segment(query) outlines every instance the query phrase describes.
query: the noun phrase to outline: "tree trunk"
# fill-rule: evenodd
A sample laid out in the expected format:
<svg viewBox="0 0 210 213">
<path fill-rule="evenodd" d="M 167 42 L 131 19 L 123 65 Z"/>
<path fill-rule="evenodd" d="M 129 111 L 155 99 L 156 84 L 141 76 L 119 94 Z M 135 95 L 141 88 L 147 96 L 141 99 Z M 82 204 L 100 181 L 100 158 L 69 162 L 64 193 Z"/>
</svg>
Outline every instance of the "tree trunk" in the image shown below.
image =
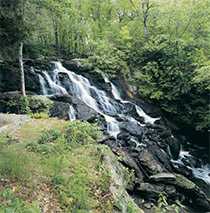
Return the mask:
<svg viewBox="0 0 210 213">
<path fill-rule="evenodd" d="M 24 72 L 23 57 L 23 42 L 20 43 L 19 54 L 19 62 L 21 74 L 21 92 L 23 96 L 26 96 L 25 85 L 25 77 Z"/>
<path fill-rule="evenodd" d="M 149 14 L 150 4 L 149 0 L 142 0 L 142 4 L 143 16 L 144 33 L 145 38 L 147 38 L 149 33 L 148 30 L 147 21 L 148 23 L 148 18 Z"/>
</svg>

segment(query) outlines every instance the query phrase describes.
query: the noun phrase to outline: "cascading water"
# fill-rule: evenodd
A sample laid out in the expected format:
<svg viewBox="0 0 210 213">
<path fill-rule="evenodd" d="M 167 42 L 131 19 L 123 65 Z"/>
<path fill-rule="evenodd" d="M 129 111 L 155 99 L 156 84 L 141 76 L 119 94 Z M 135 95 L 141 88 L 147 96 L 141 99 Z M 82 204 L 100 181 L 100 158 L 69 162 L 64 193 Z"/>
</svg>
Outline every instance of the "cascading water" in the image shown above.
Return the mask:
<svg viewBox="0 0 210 213">
<path fill-rule="evenodd" d="M 210 164 L 202 163 L 202 165 L 197 167 L 190 164 L 191 160 L 193 162 L 197 161 L 194 156 L 190 154 L 190 151 L 187 151 L 182 148 L 184 147 L 181 147 L 178 160 L 171 160 L 174 165 L 179 165 L 187 167 L 188 169 L 192 171 L 193 176 L 198 179 L 203 180 L 205 183 L 210 184 Z"/>
<path fill-rule="evenodd" d="M 56 78 L 54 74 L 53 79 L 52 79 L 48 73 L 44 71 L 43 73 L 46 80 L 48 84 L 51 91 L 51 93 L 47 92 L 46 96 L 47 95 L 59 94 L 63 95 L 68 94 L 68 93 L 65 88 L 64 88 L 52 80 L 55 80 Z"/>
<path fill-rule="evenodd" d="M 116 138 L 121 131 L 120 127 L 122 122 L 118 120 L 117 117 L 130 122 L 142 127 L 145 124 L 142 124 L 133 117 L 125 113 L 119 109 L 118 105 L 122 105 L 122 109 L 126 109 L 127 106 L 131 106 L 135 109 L 138 116 L 144 118 L 144 123 L 149 123 L 153 125 L 159 118 L 153 118 L 148 115 L 137 105 L 129 101 L 126 101 L 122 99 L 118 90 L 116 86 L 105 77 L 104 78 L 105 82 L 110 84 L 112 89 L 112 96 L 115 98 L 110 98 L 105 91 L 101 90 L 90 84 L 88 79 L 80 75 L 78 75 L 64 68 L 60 62 L 54 62 L 55 68 L 51 76 L 47 72 L 43 72 L 43 75 L 39 75 L 40 84 L 42 88 L 43 95 L 52 95 L 56 94 L 60 95 L 64 95 L 69 93 L 83 101 L 87 105 L 105 118 L 107 125 L 107 132 L 112 136 Z M 205 165 L 199 168 L 190 167 L 194 176 L 205 181 L 205 182 L 210 184 L 210 165 Z M 180 164 L 184 165 L 185 160 L 193 157 L 188 151 L 181 150 L 179 159 L 177 161 L 173 161 L 174 164 Z M 59 74 L 65 74 L 68 78 L 68 88 L 64 87 L 59 79 Z M 76 120 L 76 112 L 72 105 L 69 105 L 69 120 Z M 138 141 L 136 145 L 139 146 Z"/>
<path fill-rule="evenodd" d="M 119 115 L 119 111 L 118 107 L 114 104 L 114 100 L 107 96 L 106 92 L 95 87 L 95 86 L 91 85 L 88 79 L 80 75 L 78 75 L 64 68 L 60 62 L 54 62 L 55 68 L 52 74 L 52 78 L 47 72 L 43 72 L 44 77 L 40 76 L 40 82 L 42 86 L 44 95 L 58 94 L 63 95 L 70 93 L 81 100 L 87 105 L 103 116 L 105 118 L 107 125 L 107 132 L 112 136 L 116 138 L 120 131 L 120 122 L 114 117 Z M 108 80 L 105 76 L 104 79 L 106 82 L 111 84 L 113 97 L 123 105 L 128 103 L 133 104 L 132 102 L 123 101 L 117 88 L 113 83 Z M 158 119 L 152 118 L 145 113 L 141 108 L 136 105 L 133 105 L 136 107 L 138 115 L 145 118 L 145 122 L 149 122 L 153 124 Z M 69 83 L 68 84 L 68 89 L 64 88 L 59 80 L 59 74 L 64 74 L 68 76 Z M 71 105 L 69 112 L 69 118 L 73 120 L 75 119 L 75 113 Z M 127 116 L 127 120 L 138 122 L 134 118 Z M 46 91 L 48 91 L 46 87 L 46 83 L 49 85 L 50 93 Z M 46 82 L 42 82 L 45 80 Z M 137 124 L 141 125 L 140 123 Z"/>
<path fill-rule="evenodd" d="M 116 100 L 123 101 L 121 97 L 120 93 L 115 85 L 105 76 L 103 76 L 106 83 L 110 83 L 111 85 L 113 98 L 114 97 Z"/>
<path fill-rule="evenodd" d="M 43 94 L 44 95 L 48 95 L 46 84 L 45 80 L 40 73 L 39 75 L 38 73 L 39 79 L 39 81 L 41 86 L 41 90 Z"/>
<path fill-rule="evenodd" d="M 139 116 L 144 118 L 146 124 L 147 123 L 153 124 L 158 120 L 160 120 L 160 118 L 153 118 L 147 115 L 139 106 L 135 105 L 136 111 L 137 112 Z"/>
<path fill-rule="evenodd" d="M 69 120 L 73 121 L 76 120 L 76 112 L 73 106 L 71 105 L 69 105 L 69 114 L 68 112 L 69 116 Z"/>
</svg>

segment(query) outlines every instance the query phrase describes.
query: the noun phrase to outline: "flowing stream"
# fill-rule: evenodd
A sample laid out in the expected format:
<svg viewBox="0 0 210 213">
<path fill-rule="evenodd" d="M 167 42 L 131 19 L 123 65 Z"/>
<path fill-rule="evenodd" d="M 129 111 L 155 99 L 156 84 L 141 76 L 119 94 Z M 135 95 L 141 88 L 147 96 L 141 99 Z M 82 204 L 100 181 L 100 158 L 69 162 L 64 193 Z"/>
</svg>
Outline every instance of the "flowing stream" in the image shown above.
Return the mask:
<svg viewBox="0 0 210 213">
<path fill-rule="evenodd" d="M 120 131 L 120 123 L 115 117 L 120 114 L 117 104 L 119 100 L 122 105 L 128 103 L 129 103 L 134 105 L 132 102 L 123 101 L 118 90 L 116 86 L 107 79 L 109 78 L 104 77 L 105 82 L 110 83 L 112 88 L 112 93 L 114 100 L 110 97 L 109 97 L 105 91 L 99 89 L 93 85 L 91 85 L 90 81 L 86 78 L 81 75 L 79 75 L 64 68 L 60 62 L 54 62 L 55 68 L 51 75 L 47 72 L 43 72 L 43 76 L 39 76 L 42 89 L 43 95 L 50 95 L 57 94 L 64 95 L 70 93 L 81 100 L 87 105 L 93 109 L 98 113 L 104 116 L 107 123 L 107 132 L 112 136 L 116 138 Z M 137 113 L 139 116 L 144 118 L 145 123 L 149 123 L 154 124 L 155 121 L 159 119 L 153 118 L 146 114 L 139 106 L 136 105 L 135 104 Z M 59 74 L 64 74 L 68 76 L 69 81 L 68 86 L 69 90 L 65 89 L 59 80 Z M 69 113 L 69 117 L 72 121 L 76 119 L 75 111 L 72 106 L 70 106 Z"/>
<path fill-rule="evenodd" d="M 109 97 L 107 93 L 104 91 L 91 84 L 89 80 L 83 76 L 75 73 L 64 68 L 60 62 L 54 62 L 55 68 L 52 73 L 45 72 L 41 75 L 39 75 L 40 84 L 42 88 L 42 94 L 48 96 L 57 94 L 58 95 L 64 95 L 69 93 L 74 96 L 78 98 L 88 106 L 104 117 L 107 124 L 107 132 L 116 139 L 121 130 L 121 122 L 117 119 L 118 117 L 126 119 L 130 122 L 132 122 L 142 127 L 142 126 L 146 125 L 138 121 L 130 115 L 124 113 L 122 109 L 126 109 L 127 105 L 134 107 L 136 114 L 140 117 L 144 119 L 144 123 L 149 123 L 153 125 L 159 118 L 154 118 L 145 113 L 143 109 L 139 106 L 131 102 L 122 99 L 120 93 L 115 85 L 105 76 L 104 77 L 105 82 L 111 85 L 112 97 Z M 191 167 L 188 164 L 187 167 L 191 169 L 192 173 L 195 177 L 204 181 L 210 185 L 210 165 L 203 165 L 199 168 Z M 177 161 L 173 161 L 173 163 L 178 164 L 185 165 L 185 161 L 193 157 L 188 151 L 181 150 L 179 158 Z M 76 111 L 72 105 L 69 105 L 69 120 L 76 120 Z M 68 80 L 68 88 L 61 83 L 59 79 L 60 74 L 67 76 Z"/>
</svg>

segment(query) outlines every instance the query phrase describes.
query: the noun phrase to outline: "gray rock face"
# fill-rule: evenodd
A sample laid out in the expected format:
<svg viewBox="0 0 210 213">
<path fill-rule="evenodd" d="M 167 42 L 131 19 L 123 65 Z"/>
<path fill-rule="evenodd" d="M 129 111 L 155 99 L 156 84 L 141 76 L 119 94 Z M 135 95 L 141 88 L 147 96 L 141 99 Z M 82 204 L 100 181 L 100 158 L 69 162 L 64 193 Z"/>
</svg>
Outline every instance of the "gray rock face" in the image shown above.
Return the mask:
<svg viewBox="0 0 210 213">
<path fill-rule="evenodd" d="M 64 96 L 55 96 L 51 97 L 52 100 L 56 102 L 55 107 L 52 114 L 53 116 L 55 115 L 61 118 L 66 118 L 68 114 L 69 110 L 69 104 L 70 104 L 74 107 L 76 111 L 76 115 L 77 119 L 82 120 L 88 121 L 93 120 L 99 116 L 98 113 L 88 106 L 83 102 L 79 99 L 75 97 L 69 96 L 71 95 L 68 95 Z M 62 112 L 62 110 L 65 110 L 65 112 Z"/>
<path fill-rule="evenodd" d="M 67 103 L 55 101 L 53 102 L 53 106 L 50 111 L 50 116 L 53 117 L 59 117 L 57 118 L 68 120 L 69 118 L 69 104 Z"/>
<path fill-rule="evenodd" d="M 152 181 L 157 182 L 164 182 L 168 183 L 175 182 L 176 180 L 176 176 L 174 174 L 170 173 L 161 173 L 157 174 L 152 176 L 151 175 L 149 179 Z"/>
<path fill-rule="evenodd" d="M 147 150 L 143 151 L 138 157 L 138 159 L 140 163 L 148 175 L 160 173 L 164 171 L 164 168 L 162 168 L 160 163 L 154 159 L 154 156 Z"/>
<path fill-rule="evenodd" d="M 159 195 L 165 193 L 167 194 L 169 198 L 178 196 L 177 195 L 176 192 L 176 188 L 173 186 L 161 184 L 155 184 L 145 183 L 141 183 L 137 189 L 138 193 L 144 193 L 147 198 L 150 199 L 158 199 Z"/>
<path fill-rule="evenodd" d="M 127 121 L 126 123 L 125 121 L 121 127 L 123 131 L 124 130 L 125 132 L 129 132 L 131 135 L 136 136 L 140 138 L 142 137 L 143 132 L 143 128 L 133 122 Z"/>
</svg>

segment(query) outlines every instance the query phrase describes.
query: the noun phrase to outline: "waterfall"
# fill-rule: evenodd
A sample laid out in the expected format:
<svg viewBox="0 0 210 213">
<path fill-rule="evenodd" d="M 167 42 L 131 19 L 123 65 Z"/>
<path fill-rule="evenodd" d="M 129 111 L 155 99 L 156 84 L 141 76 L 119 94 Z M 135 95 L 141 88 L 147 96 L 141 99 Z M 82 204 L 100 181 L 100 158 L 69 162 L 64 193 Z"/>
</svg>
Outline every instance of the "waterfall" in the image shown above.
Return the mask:
<svg viewBox="0 0 210 213">
<path fill-rule="evenodd" d="M 116 138 L 117 138 L 117 136 L 120 132 L 119 122 L 114 118 L 110 116 L 104 115 L 107 125 L 107 132 L 112 136 Z"/>
<path fill-rule="evenodd" d="M 39 74 L 39 79 L 43 95 L 64 95 L 69 93 L 80 100 L 99 114 L 104 117 L 107 127 L 107 133 L 117 139 L 118 134 L 121 132 L 121 128 L 125 128 L 122 126 L 125 125 L 136 124 L 133 126 L 139 126 L 143 128 L 145 125 L 140 123 L 137 118 L 133 116 L 133 111 L 131 112 L 125 109 L 134 109 L 137 117 L 143 117 L 145 123 L 149 123 L 153 125 L 159 118 L 154 118 L 148 115 L 141 107 L 130 101 L 123 100 L 120 95 L 120 93 L 117 88 L 108 78 L 104 77 L 105 82 L 110 84 L 112 91 L 112 98 L 104 91 L 91 84 L 89 80 L 81 75 L 75 73 L 64 68 L 60 62 L 54 62 L 55 68 L 51 74 L 47 72 L 42 72 L 42 74 Z M 185 166 L 192 171 L 193 176 L 200 179 L 210 184 L 210 164 L 204 165 L 206 164 L 201 165 L 200 168 L 195 168 L 195 165 L 193 163 L 195 159 L 188 151 L 181 149 L 178 161 L 171 160 L 174 165 L 178 165 Z M 76 110 L 73 106 L 69 104 L 69 109 L 68 114 L 69 116 L 69 120 L 76 120 Z M 59 74 L 65 75 L 67 79 L 65 82 L 65 87 L 59 79 Z M 140 144 L 133 138 L 133 143 L 136 144 L 136 148 L 141 148 L 142 144 Z"/>
<path fill-rule="evenodd" d="M 104 117 L 106 121 L 107 125 L 107 132 L 112 136 L 116 138 L 120 131 L 120 121 L 116 120 L 116 116 L 125 117 L 123 118 L 132 122 L 136 122 L 137 125 L 143 126 L 134 118 L 130 116 L 124 115 L 120 115 L 121 111 L 119 109 L 119 100 L 121 104 L 125 109 L 127 103 L 134 105 L 139 116 L 144 117 L 146 123 L 155 124 L 153 123 L 160 118 L 152 118 L 148 115 L 138 106 L 130 102 L 122 100 L 119 92 L 116 86 L 111 82 L 110 82 L 108 78 L 104 77 L 105 82 L 110 84 L 112 89 L 112 94 L 114 98 L 109 97 L 105 91 L 99 89 L 91 84 L 89 80 L 81 75 L 75 73 L 64 68 L 60 62 L 54 62 L 55 68 L 50 76 L 47 71 L 43 72 L 43 76 L 40 75 L 40 84 L 42 85 L 43 95 L 51 95 L 55 94 L 62 95 L 68 94 L 68 92 L 72 95 L 78 98 L 88 106 Z M 59 79 L 59 75 L 61 73 L 66 75 L 68 79 L 68 91 L 63 87 Z M 76 120 L 76 115 L 75 110 L 71 104 L 69 107 L 69 120 Z M 49 88 L 45 87 L 48 86 Z"/>
<path fill-rule="evenodd" d="M 50 88 L 52 92 L 52 94 L 64 95 L 68 94 L 68 93 L 65 88 L 64 88 L 58 84 L 57 84 L 55 80 L 54 82 L 55 78 L 56 80 L 55 73 L 54 74 L 53 80 L 50 76 L 45 70 L 43 73 L 43 74 L 46 80 L 49 85 Z M 52 95 L 48 93 L 47 93 L 47 95 Z"/>
<path fill-rule="evenodd" d="M 118 100 L 122 101 L 122 99 L 120 95 L 120 93 L 115 85 L 104 75 L 103 74 L 104 80 L 106 83 L 110 83 L 112 90 L 112 94 L 115 99 Z"/>
<path fill-rule="evenodd" d="M 123 103 L 128 103 L 134 105 L 137 113 L 139 116 L 144 118 L 145 123 L 148 123 L 153 124 L 158 120 L 160 120 L 160 118 L 153 118 L 148 115 L 138 106 L 128 101 L 125 101 L 121 98 L 120 93 L 116 86 L 104 75 L 103 76 L 105 82 L 110 84 L 112 89 L 112 94 L 115 99 L 118 100 Z"/>
<path fill-rule="evenodd" d="M 139 116 L 144 118 L 145 123 L 147 123 L 154 124 L 155 122 L 156 121 L 161 119 L 159 118 L 153 118 L 146 114 L 139 106 L 135 105 L 135 107 L 136 111 Z"/>
<path fill-rule="evenodd" d="M 76 112 L 73 106 L 69 104 L 69 111 L 68 116 L 69 114 L 69 120 L 73 121 L 76 120 Z"/>
<path fill-rule="evenodd" d="M 210 184 L 210 164 L 205 164 L 207 165 L 204 165 L 200 168 L 192 168 L 193 175 L 197 178 L 202 180 L 208 184 Z"/>
<path fill-rule="evenodd" d="M 45 80 L 40 73 L 39 75 L 38 73 L 39 81 L 41 86 L 41 90 L 43 95 L 47 95 L 48 94 L 46 85 Z"/>
</svg>

